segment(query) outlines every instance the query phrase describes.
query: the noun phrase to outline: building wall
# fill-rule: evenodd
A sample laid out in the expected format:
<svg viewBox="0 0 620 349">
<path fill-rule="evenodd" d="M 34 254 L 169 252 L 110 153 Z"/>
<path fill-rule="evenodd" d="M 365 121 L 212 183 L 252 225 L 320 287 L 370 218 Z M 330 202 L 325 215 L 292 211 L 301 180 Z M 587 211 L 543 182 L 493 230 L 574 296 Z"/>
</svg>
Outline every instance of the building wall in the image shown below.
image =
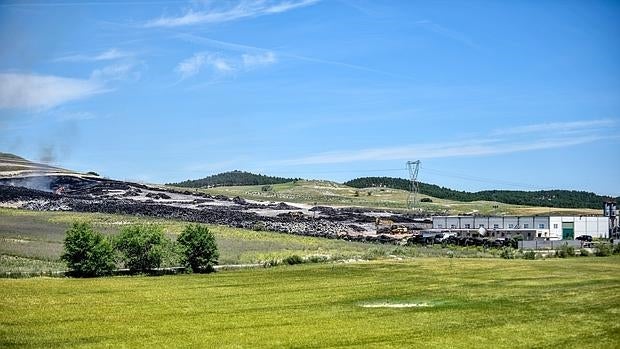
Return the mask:
<svg viewBox="0 0 620 349">
<path fill-rule="evenodd" d="M 597 217 L 575 216 L 555 216 L 551 218 L 551 227 L 550 232 L 562 238 L 562 223 L 567 222 L 574 222 L 574 237 L 576 238 L 582 235 L 589 235 L 594 237 L 607 238 L 609 231 L 609 221 L 608 217 Z"/>
<path fill-rule="evenodd" d="M 590 235 L 594 237 L 600 237 L 604 238 L 608 237 L 609 227 L 609 221 L 608 217 L 564 216 L 495 216 L 491 217 L 475 216 L 436 216 L 432 218 L 434 229 L 467 229 L 476 230 L 483 226 L 488 232 L 487 236 L 496 237 L 502 237 L 498 234 L 493 232 L 494 229 L 509 230 L 527 230 L 532 239 L 557 240 L 562 239 L 562 223 L 572 222 L 574 225 L 574 238 L 583 235 Z"/>
</svg>

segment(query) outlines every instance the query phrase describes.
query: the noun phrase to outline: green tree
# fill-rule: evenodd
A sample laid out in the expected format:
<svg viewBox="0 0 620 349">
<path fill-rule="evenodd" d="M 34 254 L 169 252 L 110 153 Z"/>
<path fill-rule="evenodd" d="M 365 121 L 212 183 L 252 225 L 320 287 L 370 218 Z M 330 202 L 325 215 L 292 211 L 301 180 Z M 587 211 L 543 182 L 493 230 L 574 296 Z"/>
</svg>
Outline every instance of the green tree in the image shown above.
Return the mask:
<svg viewBox="0 0 620 349">
<path fill-rule="evenodd" d="M 179 236 L 176 243 L 180 246 L 182 263 L 194 272 L 212 271 L 215 264 L 217 266 L 219 254 L 214 235 L 210 232 L 206 226 L 197 224 L 186 225 L 184 230 Z"/>
<path fill-rule="evenodd" d="M 166 255 L 170 245 L 170 240 L 164 235 L 162 227 L 155 225 L 135 225 L 124 228 L 117 237 L 115 242 L 115 246 L 121 254 L 124 265 L 132 272 L 147 272 L 154 268 L 160 267 L 164 258 Z"/>
<path fill-rule="evenodd" d="M 75 222 L 69 230 L 67 230 L 64 242 L 64 252 L 60 258 L 66 262 L 69 269 L 69 274 L 78 277 L 93 277 L 105 275 L 109 275 L 115 268 L 113 247 L 111 242 L 100 233 L 93 230 L 92 226 L 85 222 Z"/>
</svg>

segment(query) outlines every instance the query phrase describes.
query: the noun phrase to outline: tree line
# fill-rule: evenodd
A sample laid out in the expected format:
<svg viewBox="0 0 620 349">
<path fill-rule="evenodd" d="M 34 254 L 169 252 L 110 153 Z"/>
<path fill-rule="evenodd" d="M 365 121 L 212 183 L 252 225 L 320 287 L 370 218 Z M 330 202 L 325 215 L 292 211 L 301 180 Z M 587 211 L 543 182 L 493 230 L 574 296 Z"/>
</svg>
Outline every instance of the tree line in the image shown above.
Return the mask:
<svg viewBox="0 0 620 349">
<path fill-rule="evenodd" d="M 298 178 L 288 178 L 269 176 L 241 171 L 236 170 L 234 171 L 226 172 L 210 176 L 200 179 L 192 180 L 188 180 L 176 183 L 170 183 L 167 185 L 196 188 L 218 186 L 232 186 L 255 185 L 264 185 L 279 184 L 299 180 Z"/>
<path fill-rule="evenodd" d="M 64 251 L 61 258 L 67 265 L 69 271 L 68 275 L 78 277 L 94 277 L 112 274 L 118 265 L 122 265 L 132 273 L 149 273 L 154 269 L 159 268 L 166 259 L 172 259 L 192 272 L 208 272 L 213 271 L 218 262 L 219 254 L 214 236 L 205 225 L 193 224 L 187 225 L 175 242 L 166 237 L 161 226 L 149 224 L 143 225 L 134 225 L 126 227 L 116 237 L 108 237 L 97 231 L 88 222 L 76 222 L 66 233 L 64 244 Z"/>
<path fill-rule="evenodd" d="M 489 190 L 474 192 L 459 191 L 432 184 L 418 182 L 419 193 L 434 197 L 445 199 L 468 202 L 475 201 L 494 201 L 510 204 L 560 208 L 583 208 L 602 209 L 602 203 L 611 197 L 601 196 L 591 192 L 568 190 L 552 190 L 530 191 L 504 190 Z M 362 177 L 344 183 L 345 185 L 357 188 L 378 187 L 385 187 L 410 191 L 410 181 L 402 178 L 386 177 Z M 620 200 L 620 197 L 615 197 L 616 201 Z"/>
</svg>

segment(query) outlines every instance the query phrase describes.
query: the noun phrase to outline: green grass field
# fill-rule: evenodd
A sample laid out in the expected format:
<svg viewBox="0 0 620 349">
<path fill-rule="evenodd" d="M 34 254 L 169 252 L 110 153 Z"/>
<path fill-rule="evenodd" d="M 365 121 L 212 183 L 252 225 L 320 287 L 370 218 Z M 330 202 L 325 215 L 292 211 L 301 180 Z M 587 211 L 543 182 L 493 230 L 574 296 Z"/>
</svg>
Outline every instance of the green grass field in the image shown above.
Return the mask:
<svg viewBox="0 0 620 349">
<path fill-rule="evenodd" d="M 163 226 L 166 233 L 174 240 L 188 222 L 123 215 L 53 211 L 34 211 L 0 208 L 0 272 L 44 272 L 64 270 L 64 265 L 58 261 L 63 249 L 63 242 L 66 231 L 73 221 L 87 221 L 92 223 L 97 230 L 109 235 L 117 234 L 125 225 L 140 223 L 154 223 Z M 301 236 L 263 231 L 259 232 L 222 226 L 209 225 L 210 229 L 214 232 L 220 253 L 220 264 L 235 264 L 262 263 L 281 259 L 293 255 L 298 255 L 303 257 L 318 256 L 332 260 L 357 258 L 372 259 L 393 255 L 405 257 L 430 256 L 447 256 L 449 249 L 369 244 Z M 485 251 L 474 248 L 454 248 L 450 253 L 456 257 L 492 257 L 497 255 L 498 251 Z"/>
<path fill-rule="evenodd" d="M 92 279 L 31 278 L 27 279 L 0 279 L 0 348 L 192 347 L 219 348 L 292 347 L 297 348 L 369 347 L 376 348 L 617 348 L 620 340 L 620 257 L 561 259 L 531 261 L 522 260 L 425 258 L 403 262 L 381 261 L 347 264 L 314 264 L 222 272 L 214 274 L 153 277 L 116 277 Z M 385 304 L 425 304 L 425 307 L 396 308 L 376 307 Z"/>
<path fill-rule="evenodd" d="M 234 186 L 203 189 L 198 190 L 212 194 L 220 194 L 232 197 L 237 196 L 249 199 L 268 201 L 284 201 L 316 205 L 356 206 L 400 210 L 406 210 L 408 192 L 401 190 L 386 188 L 375 188 L 357 189 L 333 182 L 300 180 L 300 181 L 271 185 L 269 191 L 264 191 L 262 186 Z M 443 214 L 455 214 L 476 213 L 486 215 L 515 215 L 558 214 L 562 215 L 601 214 L 600 210 L 584 209 L 566 209 L 515 205 L 486 201 L 464 202 L 436 198 L 425 195 L 419 195 L 419 199 L 430 198 L 432 203 L 419 203 L 419 207 L 428 213 Z"/>
</svg>

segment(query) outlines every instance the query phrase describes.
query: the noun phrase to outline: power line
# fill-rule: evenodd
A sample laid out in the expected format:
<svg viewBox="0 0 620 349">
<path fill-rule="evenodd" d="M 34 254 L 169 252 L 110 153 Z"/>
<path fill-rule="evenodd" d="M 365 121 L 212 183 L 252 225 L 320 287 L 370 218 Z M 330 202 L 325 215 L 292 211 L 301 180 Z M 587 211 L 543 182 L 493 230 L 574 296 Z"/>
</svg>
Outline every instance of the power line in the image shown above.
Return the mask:
<svg viewBox="0 0 620 349">
<path fill-rule="evenodd" d="M 429 168 L 425 166 L 423 168 L 425 172 L 434 173 L 441 176 L 450 177 L 472 181 L 480 182 L 490 184 L 497 184 L 506 185 L 514 187 L 519 187 L 527 189 L 547 190 L 548 188 L 539 187 L 527 184 L 500 180 L 496 179 L 474 176 L 466 174 L 462 174 Z"/>
</svg>

